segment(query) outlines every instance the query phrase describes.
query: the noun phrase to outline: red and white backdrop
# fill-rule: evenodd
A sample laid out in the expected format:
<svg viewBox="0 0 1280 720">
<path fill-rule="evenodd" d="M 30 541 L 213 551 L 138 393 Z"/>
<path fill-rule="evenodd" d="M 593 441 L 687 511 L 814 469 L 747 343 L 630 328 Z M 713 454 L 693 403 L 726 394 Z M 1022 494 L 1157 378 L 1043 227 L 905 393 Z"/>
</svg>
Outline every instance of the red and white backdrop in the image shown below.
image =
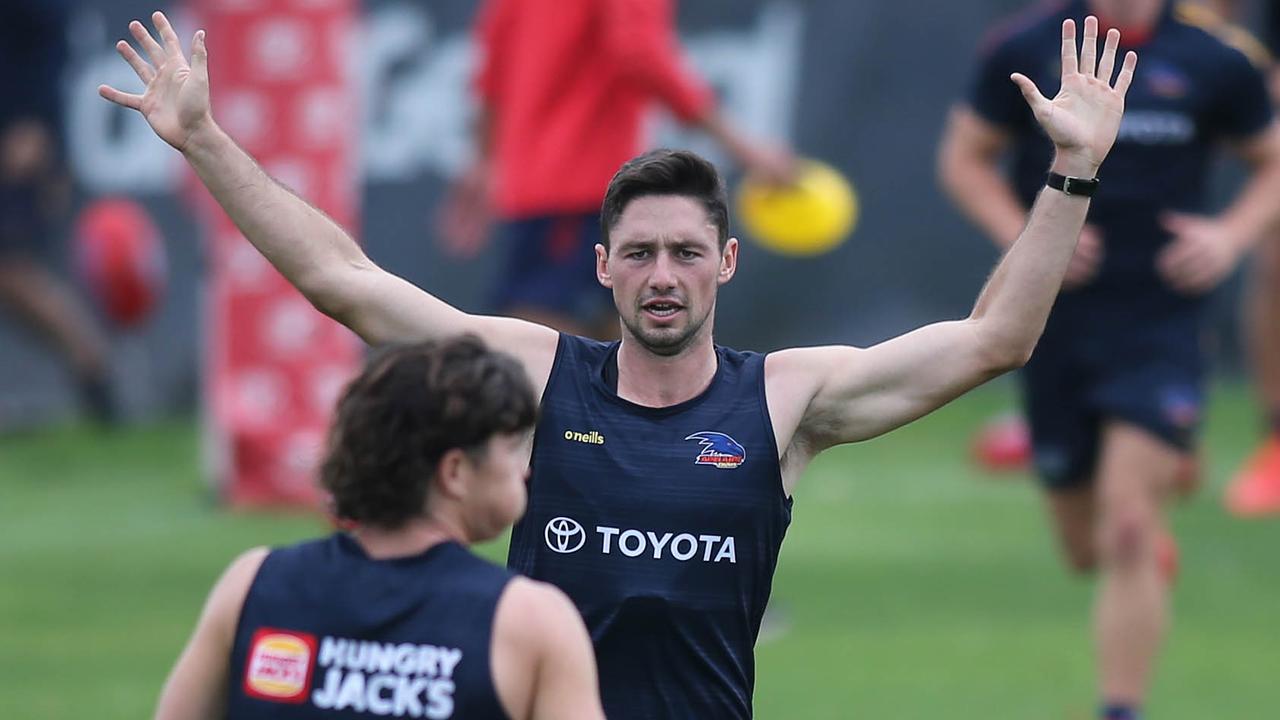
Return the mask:
<svg viewBox="0 0 1280 720">
<path fill-rule="evenodd" d="M 208 458 L 222 497 L 233 505 L 314 504 L 318 498 L 315 477 L 335 399 L 361 363 L 360 341 L 343 327 L 313 309 L 242 236 L 227 216 L 205 196 L 201 204 L 208 246 L 209 271 L 205 296 L 204 363 Z M 356 0 L 196 0 L 195 15 L 207 32 L 215 118 L 270 174 L 348 229 L 358 228 L 358 92 L 349 56 L 358 21 Z"/>
</svg>

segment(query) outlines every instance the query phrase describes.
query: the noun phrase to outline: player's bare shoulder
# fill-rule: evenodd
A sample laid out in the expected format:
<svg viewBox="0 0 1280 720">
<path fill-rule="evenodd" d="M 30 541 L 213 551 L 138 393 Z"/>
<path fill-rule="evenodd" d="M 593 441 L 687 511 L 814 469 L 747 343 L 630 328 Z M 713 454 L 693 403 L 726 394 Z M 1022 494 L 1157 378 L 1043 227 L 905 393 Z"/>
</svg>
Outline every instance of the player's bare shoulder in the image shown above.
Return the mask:
<svg viewBox="0 0 1280 720">
<path fill-rule="evenodd" d="M 509 583 L 498 602 L 494 623 L 494 647 L 502 646 L 527 660 L 535 657 L 547 637 L 555 637 L 556 631 L 582 624 L 576 609 L 564 592 L 551 584 L 516 575 Z"/>
<path fill-rule="evenodd" d="M 517 575 L 506 587 L 498 604 L 494 622 L 491 656 L 494 684 L 503 707 L 513 718 L 570 717 L 593 718 L 604 717 L 600 710 L 593 652 L 585 626 L 574 604 L 562 591 L 550 584 Z"/>
<path fill-rule="evenodd" d="M 791 348 L 769 353 L 765 361 L 765 379 L 768 407 L 779 452 L 785 456 L 796 441 L 804 439 L 797 434 L 803 432 L 805 421 L 814 400 L 828 383 L 836 370 L 856 362 L 859 349 L 847 345 Z"/>
<path fill-rule="evenodd" d="M 222 620 L 230 619 L 233 628 L 245 599 L 261 566 L 271 551 L 266 547 L 256 547 L 243 552 L 227 567 L 211 594 L 209 602 L 209 611 Z"/>
</svg>

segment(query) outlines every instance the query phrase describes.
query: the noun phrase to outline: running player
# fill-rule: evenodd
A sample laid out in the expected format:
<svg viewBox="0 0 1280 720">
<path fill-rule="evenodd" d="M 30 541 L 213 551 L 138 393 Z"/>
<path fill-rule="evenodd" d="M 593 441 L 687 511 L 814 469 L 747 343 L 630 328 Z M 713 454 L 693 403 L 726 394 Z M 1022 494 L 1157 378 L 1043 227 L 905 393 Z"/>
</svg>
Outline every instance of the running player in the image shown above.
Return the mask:
<svg viewBox="0 0 1280 720">
<path fill-rule="evenodd" d="M 374 715 L 418 718 L 588 720 L 603 718 L 589 639 L 574 606 L 554 587 L 516 576 L 473 555 L 465 545 L 499 535 L 524 509 L 528 433 L 536 420 L 536 402 L 526 374 L 512 358 L 486 349 L 475 337 L 464 337 L 392 349 L 369 363 L 340 399 L 320 482 L 333 497 L 336 516 L 358 528 L 285 548 L 249 550 L 232 564 L 212 591 L 194 634 L 170 676 L 159 701 L 156 718 L 318 718 Z"/>
<path fill-rule="evenodd" d="M 1227 489 L 1225 503 L 1230 512 L 1247 517 L 1280 514 L 1280 229 L 1274 229 L 1269 239 L 1260 246 L 1252 280 L 1247 291 L 1245 321 L 1253 372 L 1260 401 L 1267 412 L 1267 435 L 1262 444 L 1239 470 Z M 1265 7 L 1265 36 L 1269 50 L 1270 87 L 1273 103 L 1280 103 L 1280 0 L 1266 0 Z M 1217 5 L 1234 17 L 1238 15 L 1237 1 L 1225 2 L 1218 0 Z"/>
<path fill-rule="evenodd" d="M 622 322 L 622 341 L 603 345 L 520 320 L 466 314 L 375 266 L 339 226 L 274 181 L 217 126 L 209 108 L 207 52 L 197 32 L 190 67 L 164 15 L 154 14 L 163 45 L 135 21 L 130 30 L 152 61 L 143 60 L 124 40 L 117 47 L 147 85 L 142 96 L 100 86 L 103 97 L 141 112 L 159 136 L 179 150 L 251 242 L 314 304 L 374 344 L 473 333 L 520 358 L 543 401 L 535 436 L 528 510 L 512 535 L 510 566 L 565 588 L 585 616 L 597 650 L 605 708 L 611 718 L 745 718 L 751 715 L 754 668 L 753 647 L 798 480 L 812 457 L 830 446 L 873 437 L 920 417 L 977 385 L 1026 362 L 1043 328 L 1083 223 L 1098 169 L 1115 139 L 1137 57 L 1129 52 L 1112 88 L 1119 33 L 1112 30 L 1099 57 L 1096 19 L 1085 22 L 1083 49 L 1077 54 L 1075 22 L 1062 23 L 1062 91 L 1050 101 L 1022 74 L 1012 76 L 1057 149 L 1048 177 L 1020 239 L 997 267 L 967 319 L 933 324 L 868 349 L 841 346 L 789 349 L 764 356 L 717 347 L 712 336 L 718 288 L 735 276 L 740 243 L 729 235 L 725 191 L 714 166 L 690 152 L 654 151 L 626 163 L 610 183 L 602 210 L 602 242 L 596 248 L 596 278 L 612 291 Z"/>
<path fill-rule="evenodd" d="M 1249 60 L 1161 0 L 1075 0 L 1038 6 L 1013 20 L 987 44 L 969 101 L 954 111 L 939 154 L 942 182 L 958 205 L 1003 248 L 1012 244 L 1040 185 L 1038 170 L 1055 152 L 1016 93 L 1006 92 L 1004 78 L 1014 69 L 1027 67 L 1037 84 L 1052 85 L 1057 56 L 1043 47 L 1063 19 L 1094 12 L 1144 53 L 1143 70 L 1136 76 L 1109 168 L 1066 276 L 1068 281 L 1032 360 L 1022 374 L 1036 462 L 1068 563 L 1078 571 L 1100 570 L 1094 618 L 1100 690 L 1106 718 L 1136 718 L 1167 621 L 1168 583 L 1159 570 L 1161 546 L 1171 547 L 1160 506 L 1192 453 L 1202 403 L 1204 364 L 1200 319 L 1203 297 L 1227 276 L 1280 210 L 1280 134 L 1273 125 L 1262 76 Z M 1255 171 L 1233 205 L 1218 217 L 1202 217 L 1210 158 L 1219 141 L 1231 141 Z M 1012 179 L 1002 176 L 998 163 L 1005 149 L 1013 149 Z"/>
</svg>

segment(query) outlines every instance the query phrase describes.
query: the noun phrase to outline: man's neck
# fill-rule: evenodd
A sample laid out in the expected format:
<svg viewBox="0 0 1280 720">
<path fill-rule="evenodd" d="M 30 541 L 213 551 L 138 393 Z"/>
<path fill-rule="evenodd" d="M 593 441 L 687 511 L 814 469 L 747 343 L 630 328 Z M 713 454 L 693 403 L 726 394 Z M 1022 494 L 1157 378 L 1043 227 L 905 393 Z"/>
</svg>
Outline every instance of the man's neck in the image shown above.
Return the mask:
<svg viewBox="0 0 1280 720">
<path fill-rule="evenodd" d="M 395 530 L 387 530 L 371 527 L 360 527 L 351 534 L 368 556 L 374 559 L 391 559 L 418 555 L 443 542 L 456 541 L 466 544 L 465 538 L 459 533 L 434 520 L 423 518 L 409 521 L 405 526 Z"/>
<path fill-rule="evenodd" d="M 633 338 L 624 336 L 618 350 L 618 382 L 617 393 L 621 398 L 645 407 L 668 407 L 694 398 L 709 386 L 717 370 L 717 359 L 710 332 L 706 332 L 681 353 L 673 356 L 660 356 L 646 349 Z"/>
<path fill-rule="evenodd" d="M 1123 36 L 1122 40 L 1126 45 L 1131 44 L 1133 40 L 1145 39 L 1157 25 L 1165 8 L 1165 3 L 1170 0 L 1088 0 L 1089 10 L 1098 16 L 1100 24 L 1100 36 L 1104 36 L 1107 30 L 1114 27 L 1121 30 Z"/>
</svg>

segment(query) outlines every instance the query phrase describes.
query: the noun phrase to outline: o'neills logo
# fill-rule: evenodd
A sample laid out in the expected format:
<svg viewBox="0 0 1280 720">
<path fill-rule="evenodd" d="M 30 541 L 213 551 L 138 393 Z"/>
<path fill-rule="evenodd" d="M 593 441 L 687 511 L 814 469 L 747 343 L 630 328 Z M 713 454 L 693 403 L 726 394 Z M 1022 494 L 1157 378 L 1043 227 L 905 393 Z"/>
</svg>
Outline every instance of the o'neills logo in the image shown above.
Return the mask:
<svg viewBox="0 0 1280 720">
<path fill-rule="evenodd" d="M 597 431 L 592 431 L 585 433 L 569 430 L 564 431 L 564 439 L 570 441 L 589 444 L 601 445 L 605 444 L 605 437 Z"/>
<path fill-rule="evenodd" d="M 262 627 L 253 635 L 247 660 L 243 686 L 247 695 L 264 700 L 292 703 L 301 703 L 307 699 L 317 644 L 315 637 L 310 634 Z"/>
</svg>

